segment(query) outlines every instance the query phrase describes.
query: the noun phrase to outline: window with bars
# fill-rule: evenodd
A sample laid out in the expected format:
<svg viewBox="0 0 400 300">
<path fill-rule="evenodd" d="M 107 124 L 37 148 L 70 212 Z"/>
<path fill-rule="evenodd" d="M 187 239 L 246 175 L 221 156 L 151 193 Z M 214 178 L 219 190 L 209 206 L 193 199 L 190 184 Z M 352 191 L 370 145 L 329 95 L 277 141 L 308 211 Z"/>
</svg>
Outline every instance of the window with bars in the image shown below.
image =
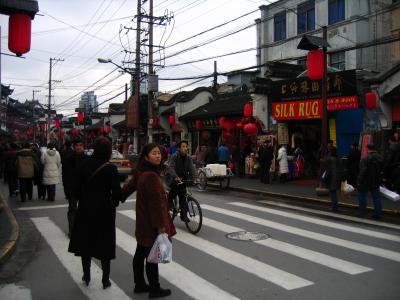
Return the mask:
<svg viewBox="0 0 400 300">
<path fill-rule="evenodd" d="M 315 0 L 311 0 L 299 5 L 297 9 L 297 28 L 298 34 L 299 34 L 310 31 L 315 30 Z"/>
<path fill-rule="evenodd" d="M 328 6 L 329 24 L 333 24 L 343 20 L 345 19 L 345 0 L 329 0 Z"/>
<path fill-rule="evenodd" d="M 336 53 L 330 54 L 330 66 L 336 68 L 340 70 L 345 70 L 345 52 L 340 52 Z"/>
<path fill-rule="evenodd" d="M 282 12 L 280 13 L 275 15 L 274 18 L 274 41 L 278 41 L 281 40 L 286 39 L 286 12 Z"/>
</svg>

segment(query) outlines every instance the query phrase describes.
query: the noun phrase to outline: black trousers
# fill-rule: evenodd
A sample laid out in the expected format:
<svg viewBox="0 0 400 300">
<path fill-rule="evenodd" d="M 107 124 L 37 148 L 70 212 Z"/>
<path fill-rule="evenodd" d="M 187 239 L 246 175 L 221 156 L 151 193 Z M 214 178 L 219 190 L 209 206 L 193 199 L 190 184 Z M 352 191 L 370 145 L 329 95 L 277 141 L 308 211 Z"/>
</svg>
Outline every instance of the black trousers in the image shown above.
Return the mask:
<svg viewBox="0 0 400 300">
<path fill-rule="evenodd" d="M 69 204 L 68 206 L 68 210 L 67 215 L 69 227 L 69 233 L 73 232 L 72 231 L 73 226 L 75 217 L 78 209 L 78 201 L 76 197 L 71 196 L 71 197 L 67 199 Z"/>
<path fill-rule="evenodd" d="M 18 179 L 16 175 L 14 174 L 12 175 L 8 174 L 7 180 L 9 191 L 9 195 L 12 196 L 14 194 L 18 187 Z"/>
<path fill-rule="evenodd" d="M 185 216 L 187 212 L 186 201 L 185 202 L 186 190 L 186 186 L 184 183 L 179 185 L 175 182 L 170 185 L 170 190 L 168 194 L 168 199 L 169 203 L 172 203 L 174 198 L 177 196 L 178 196 L 179 200 L 179 205 L 181 212 L 181 216 Z"/>
<path fill-rule="evenodd" d="M 50 201 L 55 201 L 55 195 L 56 185 L 45 185 L 47 193 L 47 200 Z"/>
<path fill-rule="evenodd" d="M 33 178 L 19 178 L 20 187 L 20 191 L 21 201 L 25 202 L 26 198 L 27 195 L 29 200 L 33 199 L 32 198 L 33 190 Z"/>
<path fill-rule="evenodd" d="M 138 244 L 134 256 L 132 266 L 133 264 L 134 281 L 136 286 L 143 287 L 146 283 L 144 276 L 144 264 L 146 264 L 146 273 L 150 288 L 152 290 L 158 289 L 160 286 L 159 281 L 159 277 L 158 264 L 155 264 L 147 262 L 146 259 L 149 253 L 150 253 L 151 247 L 146 247 Z"/>
<path fill-rule="evenodd" d="M 88 278 L 90 281 L 90 279 L 91 257 L 83 256 L 81 258 L 84 277 Z M 101 260 L 102 272 L 103 270 L 102 278 L 102 282 L 108 281 L 109 280 L 110 270 L 110 260 Z"/>
<path fill-rule="evenodd" d="M 260 181 L 263 183 L 270 183 L 270 176 L 269 169 L 270 171 L 271 164 L 262 164 L 260 167 Z"/>
<path fill-rule="evenodd" d="M 37 183 L 38 196 L 39 200 L 41 198 L 45 199 L 46 197 L 46 187 L 40 182 L 41 183 Z"/>
</svg>

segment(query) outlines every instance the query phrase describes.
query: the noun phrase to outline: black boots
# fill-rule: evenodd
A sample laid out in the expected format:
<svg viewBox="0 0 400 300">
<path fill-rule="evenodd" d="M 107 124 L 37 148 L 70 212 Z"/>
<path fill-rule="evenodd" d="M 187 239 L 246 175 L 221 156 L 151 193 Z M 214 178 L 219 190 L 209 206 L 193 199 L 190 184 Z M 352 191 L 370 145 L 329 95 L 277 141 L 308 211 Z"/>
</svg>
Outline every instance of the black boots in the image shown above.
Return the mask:
<svg viewBox="0 0 400 300">
<path fill-rule="evenodd" d="M 172 294 L 170 289 L 163 289 L 160 287 L 158 287 L 158 288 L 150 290 L 149 294 L 149 298 L 152 299 L 157 298 L 166 297 Z"/>
<path fill-rule="evenodd" d="M 150 286 L 147 284 L 143 284 L 145 285 L 135 285 L 134 292 L 135 294 L 146 293 L 150 291 Z"/>
</svg>

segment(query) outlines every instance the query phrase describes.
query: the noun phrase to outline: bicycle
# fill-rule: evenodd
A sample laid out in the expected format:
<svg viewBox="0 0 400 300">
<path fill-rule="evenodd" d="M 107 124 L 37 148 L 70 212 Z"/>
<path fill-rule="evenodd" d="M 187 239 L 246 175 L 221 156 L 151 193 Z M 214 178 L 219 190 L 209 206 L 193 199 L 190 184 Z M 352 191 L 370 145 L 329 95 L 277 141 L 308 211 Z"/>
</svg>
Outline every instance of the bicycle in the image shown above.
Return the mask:
<svg viewBox="0 0 400 300">
<path fill-rule="evenodd" d="M 185 203 L 187 206 L 187 217 L 185 221 L 185 225 L 189 232 L 193 234 L 197 234 L 200 230 L 202 225 L 203 216 L 202 215 L 202 211 L 201 207 L 199 203 L 192 195 L 189 189 L 185 185 Z M 175 217 L 179 214 L 181 210 L 179 206 L 179 200 L 177 195 L 172 201 L 172 205 L 169 210 L 171 214 L 172 219 L 174 222 Z M 185 183 L 193 183 L 190 181 L 180 181 L 176 184 L 181 185 Z"/>
</svg>

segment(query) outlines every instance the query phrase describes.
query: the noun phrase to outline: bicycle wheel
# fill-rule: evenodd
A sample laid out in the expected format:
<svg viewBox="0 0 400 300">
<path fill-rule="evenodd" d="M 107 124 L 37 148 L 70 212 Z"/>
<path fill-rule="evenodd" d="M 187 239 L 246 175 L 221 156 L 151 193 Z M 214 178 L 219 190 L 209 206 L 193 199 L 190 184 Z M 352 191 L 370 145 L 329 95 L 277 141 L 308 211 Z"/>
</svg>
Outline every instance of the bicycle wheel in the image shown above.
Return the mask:
<svg viewBox="0 0 400 300">
<path fill-rule="evenodd" d="M 228 189 L 230 185 L 230 177 L 227 176 L 220 179 L 220 188 L 223 189 Z"/>
<path fill-rule="evenodd" d="M 195 234 L 199 232 L 201 228 L 202 224 L 202 219 L 203 219 L 202 215 L 202 211 L 200 205 L 198 201 L 192 197 L 188 197 L 187 200 L 187 207 L 188 211 L 187 216 L 188 221 L 185 224 L 187 228 L 190 233 Z"/>
<path fill-rule="evenodd" d="M 197 186 L 198 190 L 203 191 L 206 189 L 207 184 L 207 180 L 206 173 L 204 171 L 200 171 L 198 174 L 197 181 Z"/>
</svg>

